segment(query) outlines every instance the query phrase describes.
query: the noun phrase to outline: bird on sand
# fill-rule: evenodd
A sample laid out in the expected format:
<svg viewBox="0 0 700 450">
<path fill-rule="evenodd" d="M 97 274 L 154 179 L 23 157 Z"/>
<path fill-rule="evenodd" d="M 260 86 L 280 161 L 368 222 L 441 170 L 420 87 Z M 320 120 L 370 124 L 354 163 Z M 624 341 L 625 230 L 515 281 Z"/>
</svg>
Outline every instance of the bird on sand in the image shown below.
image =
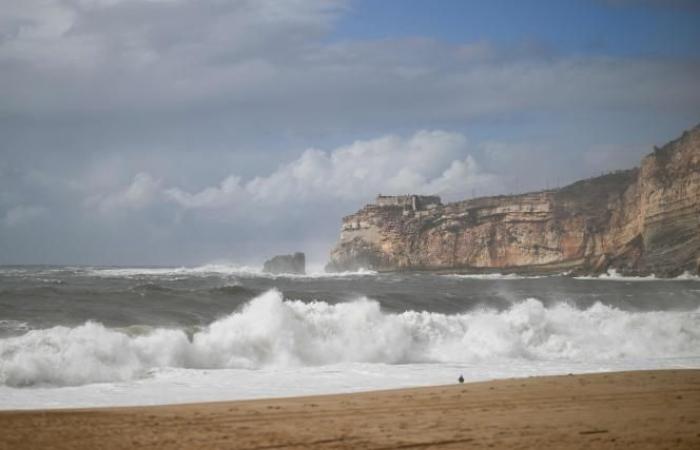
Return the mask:
<svg viewBox="0 0 700 450">
<path fill-rule="evenodd" d="M 464 383 L 464 379 L 463 375 L 460 375 L 458 379 L 458 380 L 460 384 Z"/>
</svg>

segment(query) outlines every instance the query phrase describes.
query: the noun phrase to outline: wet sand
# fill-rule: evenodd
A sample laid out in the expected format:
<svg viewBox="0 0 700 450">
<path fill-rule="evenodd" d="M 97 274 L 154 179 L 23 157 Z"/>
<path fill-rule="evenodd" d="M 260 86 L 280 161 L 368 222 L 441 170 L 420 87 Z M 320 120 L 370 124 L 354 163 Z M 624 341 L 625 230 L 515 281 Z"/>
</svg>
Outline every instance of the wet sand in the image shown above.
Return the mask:
<svg viewBox="0 0 700 450">
<path fill-rule="evenodd" d="M 0 449 L 29 449 L 46 448 L 69 449 L 127 448 L 238 449 L 386 449 L 465 448 L 530 449 L 616 448 L 653 449 L 700 449 L 700 370 L 665 370 L 515 379 L 446 386 L 323 396 L 147 407 L 0 412 Z"/>
</svg>

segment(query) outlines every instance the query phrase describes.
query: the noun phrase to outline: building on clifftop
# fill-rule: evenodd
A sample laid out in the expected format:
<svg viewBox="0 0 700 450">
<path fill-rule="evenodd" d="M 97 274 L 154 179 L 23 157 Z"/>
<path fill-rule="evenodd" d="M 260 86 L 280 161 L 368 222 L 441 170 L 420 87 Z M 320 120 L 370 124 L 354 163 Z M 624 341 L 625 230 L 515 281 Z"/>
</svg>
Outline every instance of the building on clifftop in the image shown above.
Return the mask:
<svg viewBox="0 0 700 450">
<path fill-rule="evenodd" d="M 411 195 L 405 195 L 391 196 L 379 194 L 378 195 L 375 201 L 375 205 L 383 207 L 400 207 L 414 211 L 430 209 L 441 205 L 441 200 L 439 196 Z"/>
</svg>

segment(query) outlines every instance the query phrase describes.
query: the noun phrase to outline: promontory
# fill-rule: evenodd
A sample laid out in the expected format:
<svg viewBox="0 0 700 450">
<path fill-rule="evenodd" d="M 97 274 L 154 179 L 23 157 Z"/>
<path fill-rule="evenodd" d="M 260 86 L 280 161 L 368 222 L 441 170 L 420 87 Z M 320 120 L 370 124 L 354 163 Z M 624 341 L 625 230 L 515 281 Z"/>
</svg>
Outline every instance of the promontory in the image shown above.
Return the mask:
<svg viewBox="0 0 700 450">
<path fill-rule="evenodd" d="M 685 272 L 700 274 L 700 124 L 678 138 L 644 157 L 639 167 L 580 181 L 559 189 L 514 195 L 485 197 L 443 204 L 439 197 L 418 195 L 381 196 L 354 214 L 343 218 L 340 239 L 332 252 L 327 269 L 333 271 L 355 270 L 363 268 L 385 271 L 420 270 L 478 272 L 482 271 L 599 273 L 614 269 L 623 274 L 638 275 L 676 276 Z"/>
</svg>

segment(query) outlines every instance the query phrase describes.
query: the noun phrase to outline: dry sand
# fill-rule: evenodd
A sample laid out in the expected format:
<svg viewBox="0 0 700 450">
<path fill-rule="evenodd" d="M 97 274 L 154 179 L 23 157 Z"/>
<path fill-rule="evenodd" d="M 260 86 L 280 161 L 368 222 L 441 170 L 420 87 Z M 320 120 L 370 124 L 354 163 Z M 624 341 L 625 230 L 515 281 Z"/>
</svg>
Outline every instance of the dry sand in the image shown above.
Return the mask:
<svg viewBox="0 0 700 450">
<path fill-rule="evenodd" d="M 339 395 L 167 406 L 50 411 L 0 412 L 0 449 L 49 448 L 73 449 L 150 448 L 213 449 L 220 448 L 262 449 L 293 448 L 381 449 L 396 448 L 518 448 L 537 449 L 599 448 L 700 449 L 700 370 L 666 370 L 516 379 L 468 384 Z"/>
</svg>

